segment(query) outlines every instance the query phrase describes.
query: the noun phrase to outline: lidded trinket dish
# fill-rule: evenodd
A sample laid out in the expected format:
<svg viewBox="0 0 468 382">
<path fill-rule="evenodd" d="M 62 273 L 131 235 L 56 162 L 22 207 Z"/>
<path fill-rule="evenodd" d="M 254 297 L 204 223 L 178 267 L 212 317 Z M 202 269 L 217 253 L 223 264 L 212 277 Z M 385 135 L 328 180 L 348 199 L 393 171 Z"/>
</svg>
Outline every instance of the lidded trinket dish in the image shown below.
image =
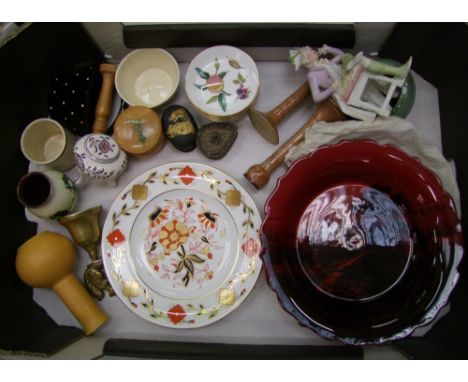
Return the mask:
<svg viewBox="0 0 468 382">
<path fill-rule="evenodd" d="M 161 120 L 158 114 L 150 108 L 139 106 L 130 106 L 120 114 L 115 123 L 114 128 L 114 134 L 115 140 L 122 149 L 127 153 L 133 155 L 141 155 L 159 151 L 163 146 L 165 142 L 165 137 L 162 130 Z"/>
<path fill-rule="evenodd" d="M 121 149 L 113 138 L 104 134 L 88 134 L 78 140 L 74 147 L 74 154 L 75 162 L 80 172 L 80 178 L 74 183 L 78 185 L 89 179 L 106 182 L 114 188 L 117 184 L 117 179 L 125 169 L 127 165 L 127 157 L 125 152 Z"/>
<path fill-rule="evenodd" d="M 250 56 L 236 47 L 219 45 L 207 49 L 198 54 L 192 61 L 187 70 L 185 78 L 185 88 L 187 96 L 195 109 L 211 121 L 220 122 L 232 122 L 243 117 L 257 98 L 259 87 L 259 74 L 256 64 Z"/>
</svg>

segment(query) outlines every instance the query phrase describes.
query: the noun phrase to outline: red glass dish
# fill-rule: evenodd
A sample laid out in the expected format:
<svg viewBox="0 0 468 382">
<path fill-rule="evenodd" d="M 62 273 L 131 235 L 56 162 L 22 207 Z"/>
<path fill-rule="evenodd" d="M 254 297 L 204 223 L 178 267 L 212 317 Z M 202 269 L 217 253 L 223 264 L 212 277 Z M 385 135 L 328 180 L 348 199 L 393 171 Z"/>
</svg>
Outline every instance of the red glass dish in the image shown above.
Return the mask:
<svg viewBox="0 0 468 382">
<path fill-rule="evenodd" d="M 265 219 L 262 227 L 263 259 L 269 284 L 276 292 L 281 305 L 303 325 L 308 327 L 325 337 L 355 344 L 378 343 L 407 335 L 438 312 L 443 293 L 447 294 L 447 282 L 454 283 L 452 270 L 459 263 L 455 258 L 462 250 L 461 226 L 451 199 L 436 176 L 416 159 L 410 157 L 395 147 L 381 145 L 372 141 L 345 141 L 338 144 L 321 148 L 307 157 L 297 161 L 279 181 L 265 206 Z"/>
</svg>

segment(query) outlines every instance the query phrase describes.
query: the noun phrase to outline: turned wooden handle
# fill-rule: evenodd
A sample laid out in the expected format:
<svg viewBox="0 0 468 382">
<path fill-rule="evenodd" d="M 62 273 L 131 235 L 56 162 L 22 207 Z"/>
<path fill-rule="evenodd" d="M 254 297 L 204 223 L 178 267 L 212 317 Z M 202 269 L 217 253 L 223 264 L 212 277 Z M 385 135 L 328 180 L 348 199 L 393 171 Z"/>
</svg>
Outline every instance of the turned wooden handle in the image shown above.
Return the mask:
<svg viewBox="0 0 468 382">
<path fill-rule="evenodd" d="M 305 82 L 289 96 L 274 108 L 267 113 L 269 119 L 271 123 L 277 125 L 300 103 L 310 94 L 310 87 L 308 82 Z"/>
<path fill-rule="evenodd" d="M 100 64 L 100 71 L 102 75 L 102 84 L 101 89 L 97 103 L 95 111 L 95 119 L 91 130 L 95 133 L 105 133 L 107 130 L 107 124 L 111 109 L 112 101 L 113 97 L 114 83 L 114 79 L 117 66 L 112 64 Z"/>
<path fill-rule="evenodd" d="M 284 159 L 291 148 L 299 143 L 304 139 L 305 133 L 308 128 L 321 121 L 330 122 L 343 120 L 346 118 L 337 105 L 332 100 L 328 99 L 317 105 L 314 113 L 304 125 L 281 146 L 262 163 L 260 164 L 253 165 L 244 175 L 258 190 L 267 183 L 272 172 Z"/>
<path fill-rule="evenodd" d="M 53 288 L 63 302 L 80 323 L 82 326 L 86 335 L 90 335 L 93 333 L 107 321 L 109 317 L 93 299 L 83 286 L 73 274 L 69 274 L 55 284 Z"/>
</svg>

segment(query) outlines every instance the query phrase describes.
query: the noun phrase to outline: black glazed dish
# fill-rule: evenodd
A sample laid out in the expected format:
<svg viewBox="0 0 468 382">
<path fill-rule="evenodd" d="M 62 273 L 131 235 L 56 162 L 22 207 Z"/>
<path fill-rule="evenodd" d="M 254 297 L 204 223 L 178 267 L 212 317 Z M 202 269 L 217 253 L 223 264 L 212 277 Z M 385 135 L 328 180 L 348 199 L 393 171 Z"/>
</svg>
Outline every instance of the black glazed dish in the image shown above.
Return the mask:
<svg viewBox="0 0 468 382">
<path fill-rule="evenodd" d="M 265 218 L 262 228 L 263 260 L 270 286 L 277 294 L 280 304 L 304 326 L 329 339 L 337 339 L 350 344 L 380 343 L 409 335 L 415 328 L 431 322 L 445 303 L 458 277 L 457 266 L 463 253 L 461 227 L 450 197 L 445 193 L 438 179 L 417 160 L 390 146 L 382 146 L 372 141 L 346 141 L 336 145 L 324 147 L 307 157 L 297 161 L 280 180 L 265 206 Z"/>
</svg>

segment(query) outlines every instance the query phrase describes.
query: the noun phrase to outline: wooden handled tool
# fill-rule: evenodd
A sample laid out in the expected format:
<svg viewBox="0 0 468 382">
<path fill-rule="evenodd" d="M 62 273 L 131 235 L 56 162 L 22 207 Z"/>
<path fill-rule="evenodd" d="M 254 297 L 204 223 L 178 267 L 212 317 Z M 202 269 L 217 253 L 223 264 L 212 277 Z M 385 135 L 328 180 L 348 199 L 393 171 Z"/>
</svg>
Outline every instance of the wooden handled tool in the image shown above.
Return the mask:
<svg viewBox="0 0 468 382">
<path fill-rule="evenodd" d="M 307 129 L 317 123 L 323 121 L 327 122 L 340 121 L 345 119 L 344 115 L 336 104 L 332 100 L 328 99 L 317 105 L 314 113 L 302 127 L 281 146 L 262 163 L 251 166 L 244 175 L 257 189 L 262 188 L 268 181 L 273 170 L 278 167 L 281 162 L 283 162 L 290 148 L 299 143 L 303 140 Z"/>
<path fill-rule="evenodd" d="M 274 108 L 266 113 L 261 112 L 255 109 L 250 109 L 248 115 L 252 124 L 262 137 L 272 144 L 279 144 L 279 139 L 277 125 L 301 102 L 310 94 L 310 87 L 308 82 L 305 82 L 289 96 Z"/>
<path fill-rule="evenodd" d="M 52 232 L 44 231 L 26 241 L 18 250 L 16 260 L 16 269 L 19 276 L 25 283 L 35 288 L 51 288 L 56 292 L 67 307 L 82 325 L 86 335 L 92 334 L 108 320 L 108 316 L 93 299 L 74 275 L 73 269 L 76 262 L 76 251 L 71 241 L 63 235 Z"/>
<path fill-rule="evenodd" d="M 114 79 L 117 66 L 118 65 L 108 64 L 105 63 L 100 65 L 100 71 L 103 77 L 101 89 L 97 103 L 95 111 L 95 119 L 92 128 L 93 133 L 105 133 L 107 130 L 107 124 L 111 109 L 113 96 L 114 86 Z"/>
</svg>

